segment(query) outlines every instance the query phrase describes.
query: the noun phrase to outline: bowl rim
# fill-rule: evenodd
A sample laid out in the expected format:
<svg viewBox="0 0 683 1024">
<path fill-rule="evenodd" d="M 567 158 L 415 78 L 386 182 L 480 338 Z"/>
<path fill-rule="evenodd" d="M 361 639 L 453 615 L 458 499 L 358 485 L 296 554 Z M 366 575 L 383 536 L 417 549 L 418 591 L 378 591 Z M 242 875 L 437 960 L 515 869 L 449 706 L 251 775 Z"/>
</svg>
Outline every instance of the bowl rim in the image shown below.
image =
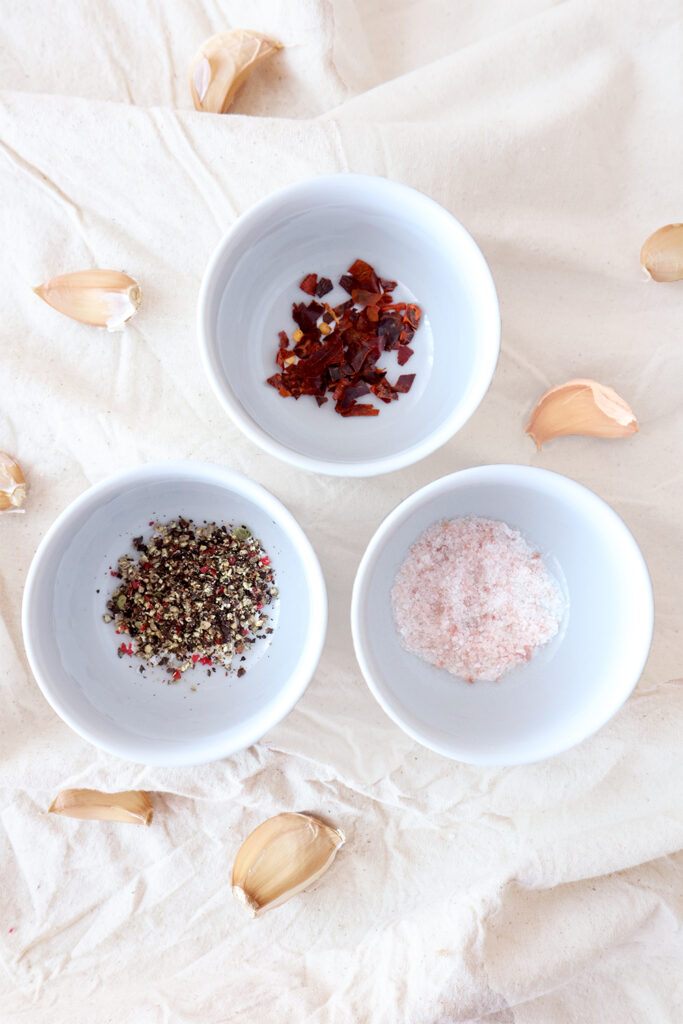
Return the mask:
<svg viewBox="0 0 683 1024">
<path fill-rule="evenodd" d="M 407 496 L 384 517 L 371 538 L 359 563 L 353 585 L 350 614 L 353 645 L 359 667 L 369 689 L 386 714 L 408 735 L 422 745 L 446 757 L 478 766 L 499 767 L 537 763 L 565 752 L 596 733 L 614 716 L 633 692 L 641 676 L 651 649 L 654 624 L 654 600 L 651 580 L 645 559 L 633 535 L 616 511 L 603 499 L 584 485 L 563 474 L 539 467 L 501 463 L 466 468 L 434 480 Z M 367 648 L 361 614 L 368 583 L 381 548 L 396 526 L 415 509 L 428 504 L 433 497 L 450 490 L 454 481 L 459 484 L 529 482 L 534 488 L 537 482 L 551 488 L 555 494 L 578 497 L 609 513 L 615 530 L 619 531 L 631 547 L 642 574 L 643 598 L 647 606 L 647 620 L 645 624 L 643 649 L 635 664 L 632 682 L 596 724 L 580 738 L 559 746 L 537 744 L 537 749 L 529 756 L 505 761 L 484 755 L 480 757 L 459 753 L 457 741 L 445 745 L 429 735 L 430 730 L 417 728 L 405 723 L 390 699 L 391 691 L 385 691 L 372 674 L 365 652 Z"/>
<path fill-rule="evenodd" d="M 216 464 L 192 460 L 169 460 L 151 463 L 112 474 L 88 488 L 61 511 L 42 537 L 29 566 L 23 593 L 21 615 L 22 632 L 25 651 L 34 679 L 50 706 L 74 732 L 97 747 L 122 758 L 145 765 L 169 767 L 201 765 L 222 759 L 255 743 L 289 714 L 306 690 L 317 668 L 326 639 L 328 612 L 326 585 L 318 557 L 303 529 L 286 506 L 266 488 L 239 472 Z M 31 612 L 39 590 L 37 579 L 42 563 L 63 529 L 78 512 L 88 506 L 97 507 L 103 495 L 119 492 L 127 486 L 170 477 L 213 483 L 240 494 L 269 513 L 295 544 L 304 564 L 305 576 L 311 596 L 311 618 L 305 644 L 295 670 L 283 683 L 277 694 L 297 679 L 284 712 L 268 716 L 266 727 L 244 732 L 242 739 L 230 744 L 210 743 L 200 736 L 178 747 L 178 751 L 162 755 L 144 753 L 145 740 L 110 740 L 85 727 L 71 716 L 53 690 L 49 675 L 42 672 L 34 648 L 34 631 Z"/>
<path fill-rule="evenodd" d="M 411 465 L 430 455 L 454 436 L 476 411 L 488 391 L 496 369 L 500 353 L 501 320 L 499 303 L 494 280 L 487 262 L 475 240 L 459 220 L 438 202 L 420 190 L 382 176 L 348 172 L 310 176 L 270 193 L 239 216 L 214 249 L 202 278 L 197 306 L 197 331 L 201 361 L 212 389 L 224 410 L 242 433 L 263 450 L 281 460 L 302 469 L 337 477 L 366 477 L 388 473 Z M 490 305 L 491 337 L 488 343 L 487 364 L 481 372 L 478 386 L 472 389 L 441 424 L 419 443 L 392 455 L 341 463 L 304 454 L 271 437 L 244 408 L 228 384 L 224 387 L 219 378 L 217 348 L 212 336 L 208 312 L 209 302 L 224 259 L 234 242 L 249 231 L 253 222 L 265 213 L 274 212 L 286 198 L 343 182 L 361 190 L 380 189 L 394 196 L 398 204 L 408 196 L 438 211 L 470 248 L 473 260 L 478 263 L 484 287 L 489 291 L 487 301 Z"/>
</svg>

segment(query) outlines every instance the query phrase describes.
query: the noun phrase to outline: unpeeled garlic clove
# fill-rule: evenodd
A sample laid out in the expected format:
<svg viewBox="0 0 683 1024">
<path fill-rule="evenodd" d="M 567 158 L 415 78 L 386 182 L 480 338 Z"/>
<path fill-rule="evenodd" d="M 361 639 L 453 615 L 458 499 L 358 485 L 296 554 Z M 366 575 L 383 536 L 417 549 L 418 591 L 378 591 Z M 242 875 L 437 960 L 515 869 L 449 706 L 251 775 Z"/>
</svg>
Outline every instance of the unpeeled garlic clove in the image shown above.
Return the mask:
<svg viewBox="0 0 683 1024">
<path fill-rule="evenodd" d="M 123 326 L 136 312 L 142 302 L 142 292 L 137 283 L 125 273 L 113 270 L 91 269 L 56 276 L 34 289 L 35 293 L 56 310 L 83 323 L 104 327 L 111 331 L 122 330 Z"/>
<path fill-rule="evenodd" d="M 673 282 L 683 279 L 683 224 L 678 223 L 665 226 L 654 232 L 642 246 L 640 257 L 641 265 L 648 277 L 658 282 Z"/>
<path fill-rule="evenodd" d="M 285 812 L 266 820 L 249 835 L 240 848 L 235 858 L 232 876 L 233 893 L 247 908 L 254 917 L 281 904 L 316 881 L 327 870 L 345 839 L 342 832 L 329 826 L 312 815 L 295 812 Z"/>
<path fill-rule="evenodd" d="M 69 789 L 59 793 L 49 808 L 49 812 L 82 819 L 111 821 L 150 825 L 153 817 L 153 806 L 147 793 L 142 791 L 130 791 L 107 793 L 89 789 Z"/>
<path fill-rule="evenodd" d="M 231 105 L 237 91 L 258 64 L 282 47 L 280 43 L 260 33 L 249 30 L 241 29 L 229 31 L 213 36 L 206 40 L 193 56 L 190 66 L 190 87 L 195 108 L 201 112 L 225 113 Z"/>
<path fill-rule="evenodd" d="M 25 479 L 22 471 L 16 460 L 4 452 L 0 451 L 0 511 L 20 510 L 25 499 L 26 489 Z"/>
<path fill-rule="evenodd" d="M 533 410 L 525 431 L 534 441 L 539 451 L 545 442 L 555 437 L 569 435 L 585 435 L 609 438 L 627 437 L 638 431 L 638 423 L 630 407 L 612 388 L 590 379 L 573 379 L 562 385 L 551 387 L 540 398 Z"/>
</svg>

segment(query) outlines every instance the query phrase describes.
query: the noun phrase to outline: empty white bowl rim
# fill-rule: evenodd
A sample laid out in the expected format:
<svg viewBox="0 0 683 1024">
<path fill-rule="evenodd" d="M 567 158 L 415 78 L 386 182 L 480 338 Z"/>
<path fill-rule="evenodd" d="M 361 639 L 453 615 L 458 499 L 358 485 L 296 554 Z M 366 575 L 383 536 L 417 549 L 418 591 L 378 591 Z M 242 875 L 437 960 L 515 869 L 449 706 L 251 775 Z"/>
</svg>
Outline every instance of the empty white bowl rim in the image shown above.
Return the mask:
<svg viewBox="0 0 683 1024">
<path fill-rule="evenodd" d="M 406 497 L 384 518 L 370 540 L 359 564 L 353 586 L 351 605 L 351 626 L 354 649 L 361 672 L 372 694 L 388 716 L 407 734 L 424 746 L 452 759 L 482 766 L 506 766 L 539 762 L 562 753 L 598 732 L 614 715 L 629 697 L 639 680 L 650 652 L 654 623 L 654 598 L 647 564 L 634 537 L 622 519 L 610 505 L 588 488 L 566 476 L 544 468 L 510 464 L 492 464 L 460 470 L 431 482 Z M 635 665 L 632 684 L 614 702 L 606 714 L 579 740 L 574 740 L 561 747 L 534 750 L 527 758 L 518 758 L 513 761 L 496 761 L 484 756 L 480 758 L 457 753 L 457 740 L 445 745 L 430 735 L 430 727 L 417 728 L 405 722 L 392 701 L 392 693 L 381 686 L 371 672 L 365 653 L 364 627 L 360 619 L 366 590 L 380 549 L 397 524 L 409 516 L 414 509 L 427 504 L 436 495 L 449 491 L 454 480 L 460 483 L 523 483 L 525 478 L 551 488 L 556 495 L 566 495 L 608 512 L 613 521 L 614 529 L 620 532 L 632 549 L 641 569 L 649 615 L 644 634 L 647 638 L 641 656 Z"/>
<path fill-rule="evenodd" d="M 165 766 L 187 766 L 208 763 L 228 756 L 256 742 L 289 714 L 309 685 L 322 654 L 327 628 L 327 596 L 324 578 L 317 555 L 302 528 L 284 504 L 264 487 L 239 472 L 211 463 L 188 461 L 161 461 L 116 473 L 93 485 L 71 502 L 55 519 L 39 543 L 28 570 L 22 601 L 22 630 L 25 650 L 34 678 L 45 698 L 60 718 L 85 740 L 114 755 L 142 764 Z M 31 611 L 37 586 L 36 579 L 46 553 L 75 513 L 88 506 L 97 507 L 102 497 L 109 492 L 113 495 L 131 485 L 164 479 L 170 476 L 179 476 L 230 488 L 267 511 L 295 543 L 303 561 L 311 594 L 311 624 L 296 671 L 285 682 L 292 687 L 291 699 L 284 713 L 275 714 L 258 733 L 245 731 L 243 741 L 226 747 L 216 740 L 211 743 L 200 736 L 178 748 L 177 754 L 158 756 L 144 753 L 144 740 L 125 742 L 112 741 L 85 727 L 71 716 L 52 689 L 49 678 L 42 672 L 34 653 Z"/>
<path fill-rule="evenodd" d="M 201 359 L 208 379 L 217 398 L 232 420 L 250 440 L 270 454 L 300 468 L 333 476 L 358 477 L 377 475 L 401 469 L 426 457 L 448 441 L 467 421 L 477 409 L 489 389 L 499 357 L 501 324 L 499 304 L 494 281 L 487 263 L 475 240 L 455 216 L 428 195 L 407 185 L 379 176 L 347 172 L 310 177 L 289 185 L 270 194 L 241 214 L 216 247 L 205 270 L 199 293 L 197 327 Z M 209 297 L 216 284 L 226 252 L 251 229 L 252 223 L 270 210 L 276 211 L 283 200 L 308 190 L 338 183 L 348 187 L 352 181 L 352 187 L 393 191 L 399 201 L 408 195 L 437 210 L 469 247 L 489 294 L 491 330 L 486 362 L 471 379 L 465 396 L 435 430 L 420 442 L 395 454 L 372 459 L 343 462 L 321 459 L 298 452 L 272 437 L 244 408 L 229 386 L 223 387 L 218 368 L 217 341 L 213 339 L 208 313 Z"/>
</svg>

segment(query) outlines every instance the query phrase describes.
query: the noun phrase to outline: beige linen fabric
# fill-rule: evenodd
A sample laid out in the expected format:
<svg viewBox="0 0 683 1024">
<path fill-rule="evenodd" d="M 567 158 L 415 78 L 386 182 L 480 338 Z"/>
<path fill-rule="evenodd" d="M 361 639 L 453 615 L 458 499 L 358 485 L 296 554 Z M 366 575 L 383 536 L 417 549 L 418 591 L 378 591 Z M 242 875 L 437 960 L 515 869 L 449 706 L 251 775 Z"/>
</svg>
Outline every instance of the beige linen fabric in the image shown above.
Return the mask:
<svg viewBox="0 0 683 1024">
<path fill-rule="evenodd" d="M 0 1019 L 35 1024 L 137 1024 L 310 1021 L 316 1024 L 563 1024 L 680 1022 L 683 904 L 681 617 L 683 613 L 681 415 L 683 286 L 646 284 L 638 267 L 639 246 L 652 229 L 683 217 L 682 11 L 679 2 L 504 0 L 291 0 L 64 1 L 4 4 L 0 24 L 1 374 L 0 447 L 17 455 L 31 483 L 27 513 L 0 519 L 1 806 Z M 289 717 L 257 745 L 223 762 L 195 769 L 155 770 L 108 757 L 75 736 L 47 706 L 28 670 L 20 633 L 20 602 L 25 573 L 40 537 L 64 505 L 110 472 L 159 458 L 209 459 L 241 470 L 274 491 L 295 513 L 320 555 L 329 590 L 330 624 L 324 656 L 310 688 Z M 411 469 L 367 481 L 339 480 L 292 470 L 254 448 L 228 421 L 209 391 L 198 360 L 193 317 L 201 273 L 214 246 L 236 217 L 273 189 L 309 175 L 343 170 L 379 173 L 422 189 L 458 216 L 481 244 L 498 285 L 503 321 L 502 354 L 491 390 L 468 425 L 441 450 Z M 451 470 L 496 461 L 539 465 L 565 473 L 597 491 L 622 515 L 641 545 L 653 576 L 658 614 L 652 655 L 638 688 L 610 725 L 572 751 L 540 765 L 483 770 L 449 761 L 416 746 L 384 716 L 364 685 L 352 654 L 348 610 L 353 571 L 382 515 L 414 489 Z M 232 858 L 243 836 L 263 818 L 284 809 L 318 810 L 344 829 L 349 839 L 332 869 L 311 891 L 254 923 L 228 891 Z M 625 442 L 561 439 L 537 455 L 522 431 L 530 408 L 544 388 L 576 375 L 595 377 L 623 393 L 641 420 L 641 432 Z M 287 45 L 247 83 L 228 117 L 193 112 L 185 77 L 188 58 L 205 36 L 230 26 L 264 29 Z M 143 284 L 144 306 L 126 332 L 115 337 L 64 319 L 34 297 L 30 287 L 58 272 L 92 265 L 123 268 Z M 149 830 L 55 818 L 45 813 L 57 789 L 75 786 L 155 790 L 156 818 Z"/>
</svg>

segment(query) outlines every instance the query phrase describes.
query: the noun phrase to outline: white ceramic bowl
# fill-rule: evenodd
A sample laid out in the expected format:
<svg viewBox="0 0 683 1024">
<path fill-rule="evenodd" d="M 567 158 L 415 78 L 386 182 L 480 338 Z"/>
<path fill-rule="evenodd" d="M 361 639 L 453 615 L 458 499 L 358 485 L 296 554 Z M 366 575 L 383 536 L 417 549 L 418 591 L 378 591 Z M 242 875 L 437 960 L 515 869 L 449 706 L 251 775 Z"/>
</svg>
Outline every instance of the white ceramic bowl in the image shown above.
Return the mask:
<svg viewBox="0 0 683 1024">
<path fill-rule="evenodd" d="M 491 465 L 460 471 L 436 481 L 412 494 L 387 516 L 369 543 L 358 570 L 352 598 L 352 629 L 357 658 L 369 687 L 387 714 L 413 738 L 441 754 L 478 765 L 512 765 L 542 760 L 575 745 L 604 725 L 631 693 L 640 676 L 650 648 L 653 624 L 653 599 L 647 568 L 636 542 L 620 518 L 605 502 L 576 482 L 547 470 L 511 465 Z M 471 685 L 403 650 L 392 615 L 390 592 L 397 571 L 411 545 L 428 526 L 443 519 L 468 515 L 499 519 L 518 529 L 538 549 L 566 590 L 569 608 L 556 638 L 496 683 L 478 681 Z"/>
<path fill-rule="evenodd" d="M 244 433 L 264 450 L 301 468 L 338 476 L 366 476 L 392 471 L 416 462 L 450 439 L 475 411 L 489 387 L 499 352 L 500 320 L 496 292 L 488 266 L 473 239 L 453 216 L 421 192 L 383 178 L 350 173 L 308 179 L 278 191 L 242 215 L 216 250 L 205 273 L 200 295 L 198 331 L 205 369 L 222 406 Z M 400 282 L 394 299 L 417 301 L 424 311 L 411 360 L 400 370 L 394 353 L 387 353 L 379 365 L 388 366 L 390 382 L 402 372 L 417 374 L 410 392 L 388 406 L 372 398 L 381 410 L 378 417 L 341 418 L 330 401 L 319 409 L 313 397 L 283 398 L 265 380 L 279 370 L 275 362 L 279 331 L 293 332 L 292 301 L 311 301 L 297 286 L 310 271 L 328 277 L 335 283 L 357 257 L 370 262 L 381 276 Z M 349 297 L 338 285 L 324 300 L 334 304 Z"/>
<path fill-rule="evenodd" d="M 305 690 L 319 660 L 326 631 L 327 608 L 325 587 L 319 563 L 307 537 L 287 509 L 268 491 L 239 474 L 215 465 L 180 462 L 144 466 L 112 477 L 86 491 L 59 516 L 42 541 L 30 567 L 23 600 L 23 635 L 28 658 L 39 687 L 56 712 L 82 737 L 113 754 L 149 765 L 199 764 L 222 758 L 258 740 L 288 713 Z M 202 674 L 196 693 L 190 690 L 192 671 L 176 685 L 168 685 L 159 668 L 140 675 L 138 658 L 117 657 L 118 638 L 111 624 L 103 623 L 106 601 L 117 583 L 108 572 L 136 535 L 150 535 L 149 520 L 168 521 L 180 515 L 191 519 L 246 524 L 261 541 L 272 559 L 279 598 L 272 613 L 274 633 L 251 651 L 248 672 L 241 678 L 218 671 L 209 678 Z"/>
</svg>

